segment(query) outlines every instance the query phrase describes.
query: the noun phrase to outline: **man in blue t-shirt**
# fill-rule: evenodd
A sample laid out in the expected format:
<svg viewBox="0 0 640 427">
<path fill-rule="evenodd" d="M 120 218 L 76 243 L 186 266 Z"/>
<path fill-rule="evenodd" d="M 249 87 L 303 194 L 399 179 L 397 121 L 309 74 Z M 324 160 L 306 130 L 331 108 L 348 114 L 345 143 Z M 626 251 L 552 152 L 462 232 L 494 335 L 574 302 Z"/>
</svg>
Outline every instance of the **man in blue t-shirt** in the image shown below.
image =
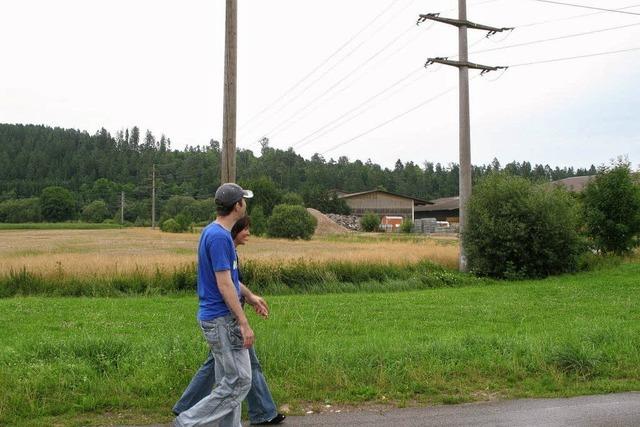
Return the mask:
<svg viewBox="0 0 640 427">
<path fill-rule="evenodd" d="M 210 347 L 215 359 L 216 378 L 220 381 L 210 394 L 188 410 L 180 414 L 175 420 L 175 426 L 193 426 L 208 425 L 218 422 L 221 427 L 240 427 L 241 403 L 251 387 L 251 369 L 248 348 L 254 343 L 254 334 L 240 303 L 240 286 L 236 253 L 230 231 L 237 220 L 246 214 L 246 203 L 244 199 L 253 197 L 253 193 L 233 183 L 225 183 L 217 189 L 215 196 L 217 219 L 203 230 L 199 241 L 197 289 L 199 300 L 198 319 L 205 338 Z"/>
</svg>

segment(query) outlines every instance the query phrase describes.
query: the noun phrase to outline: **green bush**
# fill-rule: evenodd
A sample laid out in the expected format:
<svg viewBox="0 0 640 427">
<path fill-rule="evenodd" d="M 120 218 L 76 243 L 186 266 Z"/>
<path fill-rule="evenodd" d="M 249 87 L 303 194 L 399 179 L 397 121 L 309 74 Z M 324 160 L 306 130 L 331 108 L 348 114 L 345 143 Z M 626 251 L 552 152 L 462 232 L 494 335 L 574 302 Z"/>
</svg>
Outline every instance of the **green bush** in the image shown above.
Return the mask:
<svg viewBox="0 0 640 427">
<path fill-rule="evenodd" d="M 274 207 L 281 202 L 282 192 L 270 177 L 263 176 L 253 180 L 243 181 L 239 182 L 239 186 L 254 191 L 254 196 L 248 203 L 248 208 L 249 214 L 251 214 L 254 206 L 261 206 L 265 215 L 270 216 Z"/>
<path fill-rule="evenodd" d="M 161 231 L 165 232 L 178 233 L 183 232 L 183 231 L 180 225 L 175 219 L 171 218 L 162 222 L 160 227 Z"/>
<path fill-rule="evenodd" d="M 109 211 L 106 203 L 102 200 L 97 200 L 90 203 L 83 208 L 81 215 L 82 220 L 86 222 L 95 223 L 99 223 L 104 221 L 109 215 Z"/>
<path fill-rule="evenodd" d="M 610 169 L 603 168 L 593 181 L 588 184 L 583 194 L 583 208 L 586 230 L 596 249 L 605 253 L 612 253 L 620 255 L 628 253 L 639 244 L 640 226 L 640 186 L 634 183 L 628 164 L 621 163 Z"/>
<path fill-rule="evenodd" d="M 274 207 L 272 214 L 267 223 L 267 232 L 269 236 L 282 238 L 297 239 L 299 238 L 307 240 L 311 238 L 317 225 L 317 221 L 303 206 L 295 205 L 286 205 L 282 204 Z"/>
<path fill-rule="evenodd" d="M 71 192 L 63 187 L 52 186 L 44 189 L 42 192 L 40 199 L 40 203 L 42 215 L 45 220 L 51 222 L 60 222 L 72 219 L 76 213 L 76 204 Z"/>
<path fill-rule="evenodd" d="M 406 233 L 411 233 L 413 229 L 413 223 L 411 220 L 407 219 L 406 219 L 401 223 L 400 230 L 401 232 Z"/>
<path fill-rule="evenodd" d="M 166 216 L 168 218 L 173 218 L 180 213 L 191 208 L 196 201 L 193 197 L 189 196 L 171 196 L 167 201 L 162 208 L 162 216 Z"/>
<path fill-rule="evenodd" d="M 475 186 L 467 208 L 468 222 L 467 228 L 463 235 L 463 243 L 467 253 L 469 269 L 478 275 L 500 278 L 514 278 L 545 277 L 549 275 L 575 270 L 584 246 L 578 235 L 578 214 L 577 203 L 573 197 L 563 189 L 533 184 L 525 179 L 503 174 L 494 174 L 488 176 Z"/>
<path fill-rule="evenodd" d="M 267 233 L 267 219 L 264 214 L 263 210 L 261 206 L 257 205 L 252 210 L 250 216 L 251 221 L 251 225 L 250 229 L 252 234 L 257 236 L 261 236 Z"/>
<path fill-rule="evenodd" d="M 379 216 L 371 212 L 367 212 L 360 220 L 360 224 L 363 231 L 368 232 L 373 232 L 379 230 L 380 220 Z"/>
<path fill-rule="evenodd" d="M 176 215 L 175 220 L 179 227 L 180 231 L 180 232 L 184 232 L 192 230 L 192 224 L 193 222 L 190 216 L 184 213 L 179 213 L 181 214 Z"/>
<path fill-rule="evenodd" d="M 215 218 L 216 206 L 213 198 L 208 198 L 201 200 L 197 200 L 191 205 L 189 209 L 183 212 L 190 216 L 194 222 L 212 222 Z"/>
<path fill-rule="evenodd" d="M 281 204 L 293 205 L 297 205 L 304 206 L 304 202 L 303 197 L 298 194 L 293 192 L 289 192 L 285 194 L 284 194 L 281 199 Z"/>
<path fill-rule="evenodd" d="M 13 223 L 41 222 L 42 218 L 39 198 L 28 198 L 26 199 L 12 199 L 4 201 L 0 203 L 0 222 Z"/>
</svg>

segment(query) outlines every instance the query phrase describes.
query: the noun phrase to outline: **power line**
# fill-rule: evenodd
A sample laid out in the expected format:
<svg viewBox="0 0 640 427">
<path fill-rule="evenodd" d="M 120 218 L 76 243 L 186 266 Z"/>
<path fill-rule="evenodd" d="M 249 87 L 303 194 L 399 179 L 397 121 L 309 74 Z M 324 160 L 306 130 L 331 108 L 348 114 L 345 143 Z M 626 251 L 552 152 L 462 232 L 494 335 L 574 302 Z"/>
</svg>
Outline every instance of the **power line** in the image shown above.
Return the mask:
<svg viewBox="0 0 640 427">
<path fill-rule="evenodd" d="M 395 116 L 372 128 L 340 143 L 335 145 L 321 153 L 323 155 L 338 148 L 364 136 L 396 120 L 413 112 L 443 96 L 457 89 L 457 85 L 450 87 L 444 91 L 434 96 Z"/>
<path fill-rule="evenodd" d="M 420 69 L 413 71 L 409 73 L 381 91 L 366 100 L 350 110 L 344 113 L 335 119 L 322 126 L 318 129 L 295 142 L 291 147 L 304 146 L 337 128 L 353 120 L 369 110 L 369 108 L 364 109 L 355 115 L 335 126 L 330 126 L 369 103 L 391 89 L 397 86 L 411 77 L 415 74 L 422 70 L 422 66 Z M 419 79 L 415 79 L 408 84 L 403 86 L 392 92 L 392 95 L 409 85 L 414 83 Z M 484 35 L 470 46 L 474 46 L 486 39 L 487 38 Z M 304 141 L 320 132 L 320 134 L 305 142 Z M 489 1 L 478 3 L 483 4 L 499 0 L 490 0 Z M 321 132 L 328 127 L 331 127 L 325 132 Z M 418 77 L 423 79 L 424 74 Z M 401 49 L 405 47 L 406 46 L 402 46 Z"/>
<path fill-rule="evenodd" d="M 280 132 L 285 128 L 281 126 L 285 126 L 293 120 L 297 118 L 301 119 L 300 114 L 302 113 L 310 107 L 317 101 L 334 90 L 336 87 L 359 71 L 362 71 L 365 66 L 376 57 L 392 45 L 402 36 L 408 31 L 412 30 L 413 26 L 410 26 L 404 33 L 392 40 L 362 63 L 359 64 L 346 75 L 310 101 L 292 115 L 274 127 L 264 135 L 271 136 Z"/>
<path fill-rule="evenodd" d="M 366 131 L 336 145 L 321 153 L 323 155 L 364 136 L 400 118 L 414 111 L 456 89 L 456 86 L 452 86 L 443 92 L 421 103 Z M 508 68 L 534 65 L 573 60 L 622 53 L 636 51 L 640 51 L 640 47 L 635 47 L 633 48 L 611 51 L 600 52 L 596 53 L 566 57 L 523 63 L 509 65 Z M 478 77 L 480 75 L 475 75 L 472 80 Z"/>
<path fill-rule="evenodd" d="M 326 64 L 354 40 L 369 28 L 374 23 L 385 14 L 401 0 L 395 0 L 390 5 L 385 8 L 366 24 L 355 34 L 335 51 L 331 54 L 310 72 L 288 89 L 274 101 L 242 125 L 244 127 L 265 112 L 271 108 L 288 95 L 305 81 L 312 75 Z M 314 83 L 332 70 L 343 61 L 350 56 L 368 40 L 365 40 L 353 49 L 333 65 L 330 69 L 325 71 L 318 79 L 314 80 Z M 307 86 L 299 96 L 307 90 L 310 86 Z"/>
<path fill-rule="evenodd" d="M 524 63 L 509 65 L 508 68 L 549 63 L 558 62 L 592 57 L 622 53 L 636 51 L 640 50 L 640 47 L 636 47 L 632 48 L 613 51 L 608 51 L 590 54 L 559 58 L 557 58 L 546 60 Z"/>
<path fill-rule="evenodd" d="M 318 109 L 320 105 L 301 116 L 300 115 L 317 101 L 333 91 L 338 86 L 359 71 L 362 72 L 364 66 L 374 59 L 381 53 L 397 42 L 403 36 L 410 32 L 413 26 L 393 39 L 383 47 L 322 93 L 313 99 L 295 112 L 286 119 L 274 127 L 269 131 L 263 134 L 271 137 L 280 133 L 289 128 L 290 123 L 295 124 L 310 113 Z M 424 31 L 411 38 L 401 45 L 388 55 L 376 62 L 379 63 L 388 60 L 417 39 Z M 495 2 L 500 0 L 485 0 L 476 3 L 472 6 L 477 6 Z M 398 13 L 407 8 L 415 2 L 413 0 L 388 20 L 391 21 Z M 351 86 L 347 85 L 337 93 L 341 93 Z M 320 79 L 317 79 L 307 87 L 303 93 L 315 83 Z M 452 8 L 445 11 L 455 10 L 457 8 Z M 278 110 L 281 111 L 284 106 Z"/>
<path fill-rule="evenodd" d="M 368 104 L 393 88 L 399 85 L 418 73 L 421 73 L 419 78 L 422 78 L 426 75 L 422 73 L 422 66 L 420 69 L 414 70 L 384 89 L 335 119 L 327 123 L 315 131 L 307 135 L 290 146 L 295 147 L 297 146 L 302 147 L 319 138 L 329 132 L 345 124 L 359 116 L 369 109 L 365 109 L 347 120 L 334 126 L 330 126 L 332 125 Z M 303 142 L 315 135 L 317 135 L 306 142 Z M 410 82 L 410 84 L 414 83 L 417 79 Z M 322 131 L 329 128 L 326 132 L 322 132 Z M 398 89 L 406 87 L 404 86 Z M 395 90 L 392 94 L 396 92 Z"/>
<path fill-rule="evenodd" d="M 298 117 L 303 111 L 312 106 L 315 102 L 331 92 L 341 83 L 351 77 L 360 69 L 367 64 L 381 53 L 394 44 L 402 37 L 410 31 L 410 29 L 399 35 L 373 55 L 358 66 L 332 86 L 297 111 L 287 119 L 281 122 L 264 135 L 271 136 L 276 135 L 287 129 L 290 122 L 296 123 L 311 112 L 316 110 L 318 107 L 314 108 L 305 115 Z M 388 60 L 417 39 L 424 31 L 408 40 L 388 55 L 378 61 L 378 63 Z M 326 75 L 336 67 L 340 63 L 336 63 L 303 89 L 299 96 L 303 94 Z M 378 31 L 385 26 L 397 16 L 401 12 L 413 4 L 416 0 L 411 0 L 408 4 L 394 14 Z M 484 0 L 473 4 L 472 7 L 495 2 L 500 0 Z M 365 40 L 349 53 L 347 57 L 364 44 L 368 40 Z M 284 109 L 287 105 L 282 105 L 274 114 Z M 351 85 L 346 85 L 338 94 L 347 89 Z M 457 9 L 455 8 L 447 9 L 447 11 Z M 372 22 L 367 25 L 371 25 Z"/>
<path fill-rule="evenodd" d="M 531 0 L 533 1 L 545 3 L 555 4 L 575 7 L 602 11 L 633 15 L 640 16 L 640 13 L 630 12 L 622 10 L 610 9 L 596 7 L 576 4 L 560 2 L 556 1 L 548 0 Z"/>
<path fill-rule="evenodd" d="M 607 11 L 599 11 L 595 12 L 577 15 L 561 18 L 557 18 L 553 19 L 515 26 L 517 29 L 535 26 L 564 21 L 569 20 L 585 17 L 597 15 L 609 12 Z M 634 4 L 636 5 L 627 6 L 622 8 L 614 9 L 617 11 L 621 11 L 626 9 L 630 9 L 640 7 L 640 4 Z"/>
<path fill-rule="evenodd" d="M 472 52 L 472 54 L 483 53 L 500 50 L 516 47 L 520 47 L 534 44 L 565 39 L 599 33 L 621 29 L 630 27 L 639 26 L 640 23 L 633 23 L 635 24 L 630 24 L 612 27 L 589 31 L 588 32 L 576 33 L 567 35 L 544 39 L 520 43 L 504 46 L 492 48 L 485 49 Z"/>
</svg>

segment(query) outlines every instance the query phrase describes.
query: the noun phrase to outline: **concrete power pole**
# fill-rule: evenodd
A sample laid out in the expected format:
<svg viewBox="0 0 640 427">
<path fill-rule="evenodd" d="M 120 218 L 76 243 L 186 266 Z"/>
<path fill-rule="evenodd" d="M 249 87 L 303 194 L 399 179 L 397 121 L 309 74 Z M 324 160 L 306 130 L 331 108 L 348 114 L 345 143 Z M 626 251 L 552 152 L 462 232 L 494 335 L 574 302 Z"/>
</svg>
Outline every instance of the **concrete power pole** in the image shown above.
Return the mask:
<svg viewBox="0 0 640 427">
<path fill-rule="evenodd" d="M 155 212 L 156 208 L 155 183 L 155 164 L 153 164 L 152 167 L 152 212 L 151 219 L 152 229 L 155 229 L 155 219 L 156 215 Z"/>
<path fill-rule="evenodd" d="M 489 31 L 487 37 L 496 33 L 513 29 L 511 28 L 497 28 L 473 23 L 467 20 L 466 0 L 458 0 L 459 16 L 458 20 L 439 17 L 437 12 L 419 16 L 418 24 L 427 20 L 431 20 L 457 26 L 459 30 L 459 61 L 452 61 L 445 58 L 429 58 L 425 66 L 437 63 L 458 67 L 459 71 L 459 194 L 460 247 L 459 269 L 464 272 L 468 271 L 466 251 L 463 242 L 463 237 L 467 222 L 466 207 L 471 194 L 472 185 L 470 143 L 470 118 L 469 95 L 469 69 L 479 69 L 483 73 L 500 69 L 505 67 L 492 67 L 470 63 L 468 59 L 468 49 L 467 28 Z"/>
<path fill-rule="evenodd" d="M 469 69 L 465 66 L 459 66 L 459 73 L 459 186 L 459 227 L 460 238 L 459 263 L 459 269 L 464 272 L 468 271 L 466 251 L 462 239 L 463 233 L 466 227 L 466 206 L 471 194 L 472 181 L 471 174 L 470 131 L 469 79 Z M 463 25 L 459 26 L 459 58 L 462 63 L 468 62 L 468 48 L 467 27 Z M 467 21 L 466 4 L 466 0 L 458 0 L 459 16 L 459 21 Z"/>
<path fill-rule="evenodd" d="M 236 178 L 236 98 L 237 86 L 236 82 L 237 74 L 237 0 L 226 0 L 225 41 L 224 97 L 223 112 L 223 142 L 221 163 L 221 182 L 235 182 Z"/>
</svg>

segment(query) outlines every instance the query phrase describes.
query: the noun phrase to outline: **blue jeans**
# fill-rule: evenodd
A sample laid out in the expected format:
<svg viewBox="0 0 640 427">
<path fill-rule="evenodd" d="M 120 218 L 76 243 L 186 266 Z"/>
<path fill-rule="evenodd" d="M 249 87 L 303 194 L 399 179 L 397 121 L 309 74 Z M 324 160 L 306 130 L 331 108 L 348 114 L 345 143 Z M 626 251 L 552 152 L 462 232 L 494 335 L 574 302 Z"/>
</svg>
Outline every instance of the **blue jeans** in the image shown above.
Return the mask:
<svg viewBox="0 0 640 427">
<path fill-rule="evenodd" d="M 190 427 L 210 425 L 217 422 L 220 427 L 241 427 L 241 404 L 251 388 L 251 365 L 248 350 L 243 348 L 243 339 L 237 322 L 231 314 L 208 321 L 201 321 L 200 325 L 206 340 L 210 347 L 215 363 L 215 377 L 219 379 L 218 384 L 213 390 L 209 389 L 208 393 L 193 406 L 181 413 L 175 420 L 174 425 L 181 427 Z"/>
<path fill-rule="evenodd" d="M 246 397 L 250 422 L 256 424 L 270 420 L 277 415 L 277 410 L 265 378 L 253 347 L 250 347 L 249 353 L 252 375 L 251 387 Z M 216 381 L 215 366 L 215 359 L 210 352 L 208 357 L 194 376 L 178 402 L 173 406 L 173 412 L 179 414 L 187 410 L 211 393 Z"/>
</svg>

